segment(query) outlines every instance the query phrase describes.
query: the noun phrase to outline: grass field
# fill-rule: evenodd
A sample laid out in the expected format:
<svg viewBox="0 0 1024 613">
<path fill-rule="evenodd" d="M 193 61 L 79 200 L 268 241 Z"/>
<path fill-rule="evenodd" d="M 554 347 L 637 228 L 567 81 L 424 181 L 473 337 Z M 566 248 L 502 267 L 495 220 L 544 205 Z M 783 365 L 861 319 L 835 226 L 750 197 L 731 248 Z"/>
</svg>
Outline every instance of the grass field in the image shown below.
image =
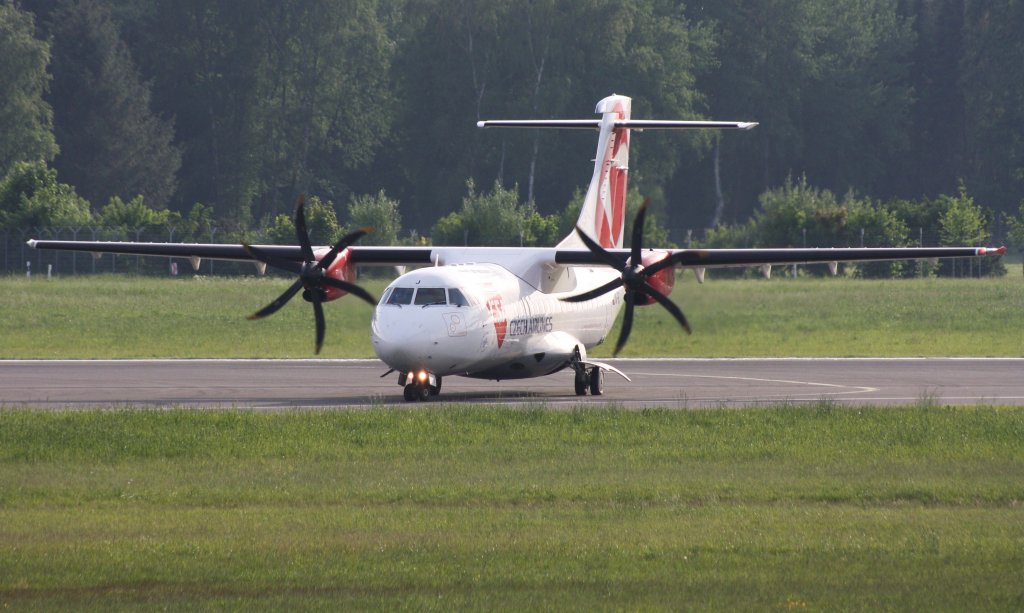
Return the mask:
<svg viewBox="0 0 1024 613">
<path fill-rule="evenodd" d="M 1022 610 L 1024 600 L 1024 408 L 939 408 L 923 399 L 920 407 L 840 409 L 830 405 L 709 411 L 514 408 L 432 405 L 428 408 L 282 412 L 103 410 L 66 412 L 0 409 L 0 609 L 85 610 L 245 609 L 710 610 Z M 1024 282 L 1014 275 L 1002 279 L 883 281 L 824 279 L 680 282 L 674 295 L 692 320 L 696 332 L 687 338 L 659 308 L 640 309 L 627 355 L 701 356 L 1024 355 Z M 99 277 L 56 280 L 0 278 L 0 358 L 309 357 L 313 342 L 311 308 L 299 301 L 260 323 L 243 319 L 285 289 L 285 279 L 168 279 Z M 355 299 L 328 304 L 325 357 L 367 357 L 370 307 Z"/>
<path fill-rule="evenodd" d="M 66 610 L 238 608 L 565 610 L 621 609 L 894 610 L 1020 610 L 1024 605 L 1024 408 L 839 409 L 826 405 L 740 411 L 656 411 L 511 409 L 437 406 L 421 409 L 281 413 L 119 410 L 58 412 L 0 410 L 0 609 L 57 608 Z"/>
<path fill-rule="evenodd" d="M 694 334 L 687 337 L 662 308 L 639 308 L 633 334 L 623 356 L 740 357 L 807 356 L 1024 356 L 1024 282 L 1018 274 L 996 279 L 936 279 L 893 281 L 834 279 L 712 280 L 698 286 L 689 274 L 681 279 L 673 295 L 693 324 Z M 312 308 L 298 299 L 274 316 L 254 323 L 244 319 L 278 295 L 289 284 L 282 278 L 219 278 L 163 279 L 105 276 L 53 279 L 1 278 L 0 288 L 0 358 L 287 357 L 311 357 L 313 345 Z M 346 297 L 325 307 L 328 330 L 322 357 L 373 357 L 368 331 L 372 308 L 360 301 Z M 385 283 L 371 281 L 366 286 L 378 295 Z M 608 356 L 612 342 L 596 349 L 596 356 Z"/>
</svg>

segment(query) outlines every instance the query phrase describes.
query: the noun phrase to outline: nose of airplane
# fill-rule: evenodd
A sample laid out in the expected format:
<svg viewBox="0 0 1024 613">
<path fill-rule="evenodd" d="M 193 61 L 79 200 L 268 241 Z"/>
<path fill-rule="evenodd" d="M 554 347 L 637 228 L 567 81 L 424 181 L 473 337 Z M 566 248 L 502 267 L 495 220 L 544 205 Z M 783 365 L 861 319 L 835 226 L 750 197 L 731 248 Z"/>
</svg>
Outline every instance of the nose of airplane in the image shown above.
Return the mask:
<svg viewBox="0 0 1024 613">
<path fill-rule="evenodd" d="M 474 348 L 478 351 L 481 344 L 472 328 L 473 312 L 469 307 L 453 308 L 410 305 L 403 306 L 383 305 L 376 308 L 371 328 L 371 337 L 375 353 L 385 363 L 399 371 L 409 371 L 423 368 L 440 375 L 466 371 L 468 365 L 476 358 Z"/>
</svg>

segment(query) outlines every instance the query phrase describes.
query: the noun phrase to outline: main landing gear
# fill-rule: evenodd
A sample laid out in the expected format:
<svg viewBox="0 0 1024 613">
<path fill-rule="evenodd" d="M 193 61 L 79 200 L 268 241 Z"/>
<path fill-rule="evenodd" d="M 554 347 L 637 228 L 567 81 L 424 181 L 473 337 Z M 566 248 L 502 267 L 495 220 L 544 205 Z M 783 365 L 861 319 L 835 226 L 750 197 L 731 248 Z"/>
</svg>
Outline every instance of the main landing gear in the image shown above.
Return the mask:
<svg viewBox="0 0 1024 613">
<path fill-rule="evenodd" d="M 412 371 L 405 373 L 400 373 L 398 384 L 403 386 L 403 396 L 406 401 L 425 401 L 431 396 L 437 396 L 440 392 L 442 382 L 442 378 L 424 370 Z"/>
<path fill-rule="evenodd" d="M 589 389 L 591 395 L 598 396 L 602 395 L 604 390 L 604 372 L 600 367 L 596 366 L 590 367 L 582 360 L 578 345 L 575 350 L 573 359 L 570 361 L 570 365 L 575 372 L 574 383 L 575 392 L 577 396 L 582 396 L 586 395 Z"/>
<path fill-rule="evenodd" d="M 575 376 L 575 392 L 577 396 L 582 396 L 586 395 L 589 389 L 591 395 L 598 396 L 603 394 L 604 388 L 604 373 L 600 368 L 595 366 L 588 370 L 584 367 L 576 371 Z"/>
</svg>

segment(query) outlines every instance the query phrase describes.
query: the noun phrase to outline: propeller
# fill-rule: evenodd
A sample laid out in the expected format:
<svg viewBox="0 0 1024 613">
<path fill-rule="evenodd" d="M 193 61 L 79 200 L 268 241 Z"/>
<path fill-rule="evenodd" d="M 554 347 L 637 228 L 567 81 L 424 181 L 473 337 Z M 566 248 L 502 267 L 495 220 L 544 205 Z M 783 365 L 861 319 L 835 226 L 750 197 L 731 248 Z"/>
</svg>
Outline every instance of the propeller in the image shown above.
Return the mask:
<svg viewBox="0 0 1024 613">
<path fill-rule="evenodd" d="M 613 355 L 617 355 L 626 343 L 632 328 L 636 301 L 643 296 L 649 297 L 660 304 L 673 315 L 687 333 L 691 333 L 691 328 L 685 316 L 676 304 L 665 295 L 648 283 L 647 279 L 676 262 L 671 256 L 644 268 L 641 258 L 643 227 L 649 200 L 645 200 L 639 209 L 634 221 L 631 240 L 630 265 L 615 257 L 586 234 L 580 227 L 576 225 L 576 232 L 589 250 L 605 263 L 621 273 L 620 277 L 589 291 L 561 299 L 568 302 L 581 302 L 590 300 L 625 285 L 625 312 L 619 337 Z"/>
<path fill-rule="evenodd" d="M 326 298 L 324 287 L 330 287 L 350 293 L 374 305 L 378 302 L 369 292 L 352 283 L 325 275 L 325 271 L 334 261 L 340 252 L 368 233 L 373 232 L 375 228 L 365 227 L 345 235 L 317 262 L 310 241 L 304 212 L 305 198 L 301 194 L 296 202 L 294 222 L 296 233 L 303 259 L 301 263 L 275 256 L 257 247 L 243 243 L 243 247 L 252 258 L 271 267 L 298 275 L 298 279 L 278 297 L 262 309 L 247 317 L 251 320 L 261 319 L 275 313 L 302 289 L 306 290 L 306 295 L 313 305 L 316 329 L 315 353 L 320 354 L 325 334 L 325 322 L 322 305 Z"/>
</svg>

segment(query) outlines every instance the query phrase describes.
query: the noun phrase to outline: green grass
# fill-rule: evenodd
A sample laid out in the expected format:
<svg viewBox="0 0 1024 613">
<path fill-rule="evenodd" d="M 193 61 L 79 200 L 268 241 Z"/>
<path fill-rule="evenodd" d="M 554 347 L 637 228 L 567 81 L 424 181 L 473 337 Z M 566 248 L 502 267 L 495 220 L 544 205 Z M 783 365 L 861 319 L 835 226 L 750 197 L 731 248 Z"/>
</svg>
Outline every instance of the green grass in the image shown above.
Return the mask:
<svg viewBox="0 0 1024 613">
<path fill-rule="evenodd" d="M 713 280 L 698 286 L 688 274 L 678 284 L 673 296 L 692 322 L 694 334 L 687 337 L 661 307 L 639 308 L 633 334 L 623 356 L 682 356 L 705 357 L 776 356 L 1024 356 L 1024 282 L 1017 274 L 995 279 L 876 281 L 833 279 Z M 313 345 L 312 309 L 298 298 L 274 316 L 255 323 L 244 319 L 287 288 L 286 279 L 225 278 L 163 279 L 103 276 L 52 280 L 0 278 L 0 358 L 282 357 L 311 357 Z M 344 298 L 325 307 L 328 330 L 322 357 L 373 357 L 368 331 L 372 308 L 357 299 Z M 598 356 L 608 356 L 614 343 L 608 342 L 594 353 Z M 385 283 L 371 280 L 367 287 L 378 295 Z"/>
<path fill-rule="evenodd" d="M 48 280 L 0 279 L 0 311 L 6 315 L 0 325 L 0 356 L 7 358 L 278 357 L 309 357 L 313 356 L 314 328 L 312 307 L 298 298 L 272 317 L 251 323 L 245 317 L 263 307 L 288 287 L 289 282 L 281 278 L 186 278 L 173 280 L 125 276 L 102 276 Z M 369 322 L 373 308 L 358 299 L 329 303 L 325 309 L 328 336 L 324 357 L 372 357 L 369 339 Z"/>
<path fill-rule="evenodd" d="M 672 296 L 691 318 L 694 334 L 682 338 L 674 334 L 678 326 L 658 308 L 640 309 L 636 324 L 642 331 L 637 344 L 627 346 L 623 356 L 649 355 L 714 357 L 831 356 L 839 357 L 862 356 L 893 357 L 922 356 L 1024 356 L 1024 280 L 1014 275 L 1005 278 L 971 279 L 856 280 L 846 279 L 801 279 L 709 281 L 702 286 L 692 282 L 679 284 Z"/>
<path fill-rule="evenodd" d="M 561 610 L 623 609 L 1018 610 L 1024 605 L 1024 408 L 839 409 L 825 405 L 739 411 L 659 411 L 509 409 L 437 406 L 421 409 L 281 413 L 173 411 L 0 411 L 0 607 L 73 609 L 254 608 Z"/>
</svg>

